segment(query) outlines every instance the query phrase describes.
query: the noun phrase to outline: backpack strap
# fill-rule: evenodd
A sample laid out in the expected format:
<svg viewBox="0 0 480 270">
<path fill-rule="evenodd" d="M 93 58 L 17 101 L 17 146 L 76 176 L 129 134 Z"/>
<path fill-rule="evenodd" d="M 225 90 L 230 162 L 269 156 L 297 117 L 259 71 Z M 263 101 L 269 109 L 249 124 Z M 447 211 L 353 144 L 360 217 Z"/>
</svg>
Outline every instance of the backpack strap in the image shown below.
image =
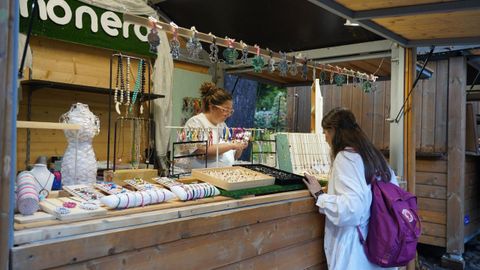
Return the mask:
<svg viewBox="0 0 480 270">
<path fill-rule="evenodd" d="M 364 245 L 365 245 L 365 240 L 360 230 L 360 225 L 359 225 L 357 226 L 356 227 L 357 231 L 359 235 L 360 241 L 361 244 Z"/>
</svg>

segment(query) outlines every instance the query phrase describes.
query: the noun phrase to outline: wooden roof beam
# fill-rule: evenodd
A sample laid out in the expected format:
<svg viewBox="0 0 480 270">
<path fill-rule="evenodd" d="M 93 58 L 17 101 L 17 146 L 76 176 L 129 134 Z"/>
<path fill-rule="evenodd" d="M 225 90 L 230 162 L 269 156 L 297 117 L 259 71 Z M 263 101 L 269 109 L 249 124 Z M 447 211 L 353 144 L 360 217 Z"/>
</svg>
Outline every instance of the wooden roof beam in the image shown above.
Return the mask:
<svg viewBox="0 0 480 270">
<path fill-rule="evenodd" d="M 453 12 L 469 10 L 476 9 L 480 9 L 480 1 L 476 0 L 465 0 L 461 1 L 423 4 L 406 6 L 386 8 L 377 9 L 353 12 L 352 19 L 356 21 L 369 20 L 377 18 L 396 17 L 410 15 L 425 14 L 438 13 Z"/>
<path fill-rule="evenodd" d="M 407 46 L 408 40 L 401 36 L 376 23 L 369 20 L 365 20 L 361 21 L 358 21 L 359 25 L 368 30 L 374 33 L 383 37 L 394 41 L 398 43 L 403 46 Z M 353 19 L 355 12 L 332 0 L 308 0 L 309 2 L 322 8 L 334 14 L 343 18 L 356 21 Z"/>
</svg>

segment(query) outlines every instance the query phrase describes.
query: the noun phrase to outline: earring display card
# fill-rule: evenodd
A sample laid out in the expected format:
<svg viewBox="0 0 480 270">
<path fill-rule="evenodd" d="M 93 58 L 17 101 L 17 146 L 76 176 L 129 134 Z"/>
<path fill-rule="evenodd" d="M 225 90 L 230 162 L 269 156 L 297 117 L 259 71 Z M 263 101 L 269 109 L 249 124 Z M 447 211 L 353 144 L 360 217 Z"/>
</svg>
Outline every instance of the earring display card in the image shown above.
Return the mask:
<svg viewBox="0 0 480 270">
<path fill-rule="evenodd" d="M 153 189 L 157 189 L 161 188 L 161 187 L 155 184 L 150 183 L 142 179 L 136 178 L 134 179 L 130 179 L 124 180 L 125 183 L 132 187 L 136 190 L 140 191 Z"/>
<path fill-rule="evenodd" d="M 94 187 L 110 195 L 113 195 L 121 193 L 131 192 L 131 190 L 126 189 L 121 186 L 114 183 L 97 183 L 93 185 L 95 186 Z"/>
<path fill-rule="evenodd" d="M 40 206 L 43 211 L 50 214 L 55 216 L 58 220 L 76 220 L 90 217 L 103 216 L 107 215 L 107 209 L 100 207 L 94 210 L 86 210 L 79 207 L 79 202 L 65 197 L 63 198 L 55 198 L 51 199 L 49 198 L 44 200 L 40 202 Z M 69 213 L 64 215 L 59 215 L 57 212 L 57 208 L 62 207 L 65 202 L 75 203 L 77 205 L 74 207 L 69 209 Z"/>
<path fill-rule="evenodd" d="M 239 167 L 230 167 L 228 168 L 197 169 L 192 169 L 192 177 L 212 184 L 225 190 L 235 190 L 256 187 L 264 186 L 273 185 L 275 181 L 274 177 L 250 170 L 245 168 Z"/>
<path fill-rule="evenodd" d="M 64 186 L 63 188 L 64 190 L 72 195 L 80 198 L 87 201 L 96 201 L 103 197 L 104 195 L 93 187 L 94 186 L 86 185 L 71 185 L 69 186 Z"/>
</svg>

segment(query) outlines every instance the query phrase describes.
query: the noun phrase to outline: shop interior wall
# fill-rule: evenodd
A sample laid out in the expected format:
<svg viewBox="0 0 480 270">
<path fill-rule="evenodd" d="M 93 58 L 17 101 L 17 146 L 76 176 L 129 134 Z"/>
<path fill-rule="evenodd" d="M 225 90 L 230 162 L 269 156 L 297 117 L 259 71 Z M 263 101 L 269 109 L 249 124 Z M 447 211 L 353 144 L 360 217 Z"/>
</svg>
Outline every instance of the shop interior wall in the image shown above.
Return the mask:
<svg viewBox="0 0 480 270">
<path fill-rule="evenodd" d="M 26 79 L 34 79 L 106 88 L 109 88 L 109 62 L 112 51 L 59 41 L 38 37 L 32 37 L 30 44 L 33 56 L 33 66 L 31 72 Z M 98 160 L 106 160 L 107 147 L 108 95 L 49 89 L 35 90 L 32 96 L 31 117 L 32 121 L 58 122 L 61 115 L 69 110 L 70 106 L 74 103 L 79 102 L 88 104 L 92 112 L 100 118 L 101 127 L 99 135 L 94 138 L 93 145 Z M 175 63 L 173 91 L 173 124 L 177 124 L 181 108 L 181 96 L 198 96 L 198 86 L 204 81 L 210 79 L 205 68 L 183 63 Z M 34 163 L 37 157 L 41 155 L 52 156 L 59 156 L 63 155 L 67 145 L 63 130 L 35 130 L 31 129 L 30 164 Z M 26 129 L 19 129 L 17 137 L 17 170 L 25 170 L 26 144 Z M 27 110 L 27 91 L 22 91 L 18 115 L 18 120 L 26 120 Z M 125 133 L 125 140 L 129 142 L 129 134 L 128 129 Z M 132 62 L 132 70 L 136 71 L 137 67 L 135 62 Z M 113 77 L 116 77 L 116 70 L 113 70 Z M 113 142 L 110 149 L 112 154 L 113 148 Z M 117 115 L 113 109 L 112 115 Z"/>
</svg>

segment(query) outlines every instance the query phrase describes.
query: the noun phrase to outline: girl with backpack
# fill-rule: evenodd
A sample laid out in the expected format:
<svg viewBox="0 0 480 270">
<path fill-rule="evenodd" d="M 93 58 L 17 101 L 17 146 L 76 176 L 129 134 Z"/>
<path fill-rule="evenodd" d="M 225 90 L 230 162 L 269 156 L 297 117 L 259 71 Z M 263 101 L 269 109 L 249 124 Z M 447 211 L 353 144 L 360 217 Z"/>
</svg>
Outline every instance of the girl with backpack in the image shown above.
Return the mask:
<svg viewBox="0 0 480 270">
<path fill-rule="evenodd" d="M 329 270 L 337 270 L 360 269 L 364 270 L 375 269 L 384 269 L 380 265 L 370 262 L 360 241 L 362 236 L 366 238 L 368 233 L 372 196 L 371 181 L 380 171 L 385 181 L 391 182 L 398 186 L 395 176 L 381 153 L 370 141 L 357 123 L 354 115 L 350 110 L 343 108 L 335 108 L 325 115 L 322 121 L 323 131 L 331 150 L 332 165 L 327 193 L 323 193 L 320 185 L 314 177 L 306 174 L 304 182 L 315 199 L 320 213 L 325 214 L 325 225 L 324 248 Z"/>
</svg>

